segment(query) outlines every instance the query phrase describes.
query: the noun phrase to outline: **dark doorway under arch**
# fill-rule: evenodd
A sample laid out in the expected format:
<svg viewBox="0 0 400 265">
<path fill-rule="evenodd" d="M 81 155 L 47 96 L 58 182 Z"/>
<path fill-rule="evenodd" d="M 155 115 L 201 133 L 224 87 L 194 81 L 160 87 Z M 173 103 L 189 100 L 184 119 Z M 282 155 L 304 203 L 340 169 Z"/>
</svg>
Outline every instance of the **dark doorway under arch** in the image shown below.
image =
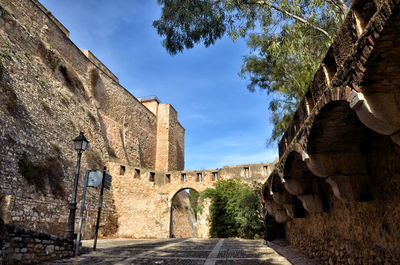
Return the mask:
<svg viewBox="0 0 400 265">
<path fill-rule="evenodd" d="M 170 238 L 193 238 L 197 237 L 197 205 L 199 194 L 200 193 L 191 188 L 185 188 L 180 190 L 175 193 L 171 200 L 170 215 Z"/>
</svg>

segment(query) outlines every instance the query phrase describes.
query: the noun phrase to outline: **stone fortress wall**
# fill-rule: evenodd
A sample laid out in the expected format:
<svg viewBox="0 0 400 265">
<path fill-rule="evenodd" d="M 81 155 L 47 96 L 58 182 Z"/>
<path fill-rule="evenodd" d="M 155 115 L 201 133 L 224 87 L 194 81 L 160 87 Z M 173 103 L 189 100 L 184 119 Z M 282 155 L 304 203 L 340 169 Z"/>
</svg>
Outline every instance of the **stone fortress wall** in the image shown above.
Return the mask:
<svg viewBox="0 0 400 265">
<path fill-rule="evenodd" d="M 184 130 L 178 121 L 176 112 L 171 105 L 162 103 L 155 98 L 138 100 L 118 83 L 118 79 L 90 51 L 80 51 L 68 37 L 68 31 L 42 6 L 35 0 L 0 0 L 0 99 L 2 103 L 0 110 L 0 204 L 1 218 L 10 223 L 27 227 L 34 230 L 63 235 L 66 225 L 76 157 L 71 141 L 80 131 L 84 131 L 91 144 L 83 156 L 82 173 L 87 169 L 101 169 L 105 163 L 114 177 L 112 191 L 106 191 L 100 232 L 102 236 L 124 236 L 142 238 L 164 238 L 170 236 L 171 201 L 179 190 L 190 188 L 200 191 L 212 186 L 215 172 L 219 178 L 239 177 L 249 181 L 264 179 L 269 174 L 264 191 L 265 207 L 279 222 L 285 222 L 287 237 L 291 243 L 306 250 L 310 256 L 318 256 L 325 264 L 395 264 L 400 262 L 399 192 L 400 122 L 399 74 L 400 70 L 399 30 L 400 18 L 399 0 L 356 0 L 317 72 L 279 145 L 279 161 L 275 168 L 266 164 L 225 167 L 219 170 L 184 171 Z M 90 211 L 86 238 L 92 237 L 96 211 Z M 206 214 L 198 220 L 201 225 L 199 236 L 207 237 Z M 98 190 L 90 189 L 87 202 L 96 206 Z"/>
<path fill-rule="evenodd" d="M 178 121 L 176 110 L 170 104 L 162 103 L 155 97 L 136 98 L 120 85 L 117 77 L 88 50 L 80 50 L 69 38 L 69 31 L 36 0 L 0 0 L 0 100 L 5 103 L 0 107 L 0 209 L 0 216 L 5 222 L 34 230 L 63 236 L 67 223 L 77 156 L 72 146 L 72 139 L 83 131 L 90 142 L 89 149 L 83 153 L 78 198 L 83 186 L 83 176 L 86 169 L 101 169 L 107 164 L 109 174 L 114 175 L 111 191 L 105 190 L 103 211 L 100 226 L 100 236 L 122 236 L 138 238 L 165 238 L 170 236 L 170 211 L 172 198 L 179 190 L 190 188 L 201 191 L 213 185 L 216 173 L 218 179 L 238 177 L 250 182 L 264 180 L 271 170 L 269 164 L 244 165 L 213 170 L 184 171 L 184 129 Z M 86 232 L 82 235 L 84 239 L 92 238 L 97 211 L 96 207 L 99 189 L 88 188 L 87 202 L 92 206 L 88 216 Z M 199 236 L 208 237 L 207 214 L 202 214 L 199 221 Z M 198 173 L 202 173 L 202 179 L 198 180 Z"/>
<path fill-rule="evenodd" d="M 155 166 L 151 167 L 159 171 L 180 170 L 184 170 L 184 138 L 185 130 L 178 121 L 176 111 L 170 104 L 160 103 L 156 97 L 140 98 L 143 105 L 147 107 L 152 113 L 158 117 L 157 122 L 157 135 L 158 139 L 156 147 L 156 157 Z"/>
<path fill-rule="evenodd" d="M 36 0 L 9 1 L 0 0 L 0 82 L 2 107 L 0 105 L 0 143 L 2 147 L 0 151 L 0 196 L 1 216 L 6 222 L 24 226 L 35 230 L 63 235 L 68 215 L 68 205 L 71 197 L 77 153 L 73 150 L 72 141 L 82 130 L 90 142 L 89 149 L 83 153 L 80 188 L 83 184 L 82 177 L 86 169 L 101 169 L 109 161 L 117 161 L 140 167 L 161 170 L 184 170 L 184 130 L 177 120 L 177 114 L 170 104 L 153 101 L 153 111 L 146 102 L 141 102 L 118 83 L 118 78 L 89 51 L 82 51 L 68 38 L 69 31 Z M 106 191 L 104 214 L 102 220 L 103 234 L 112 234 L 116 227 L 112 227 L 115 206 L 113 200 L 113 190 Z M 96 198 L 99 191 L 90 189 L 88 199 L 90 205 L 97 205 Z M 89 228 L 94 223 L 95 211 L 91 211 Z"/>
<path fill-rule="evenodd" d="M 261 184 L 265 179 L 273 170 L 273 164 L 265 163 L 221 167 L 220 169 L 208 170 L 170 171 L 158 171 L 151 169 L 136 167 L 125 164 L 113 162 L 109 162 L 108 167 L 113 178 L 113 198 L 115 206 L 115 219 L 117 228 L 115 235 L 121 237 L 144 238 L 166 238 L 170 237 L 171 206 L 173 199 L 178 192 L 185 189 L 193 189 L 199 192 L 203 191 L 207 188 L 212 188 L 216 180 L 234 178 L 238 178 L 250 184 L 259 183 Z M 197 221 L 198 225 L 197 230 L 198 237 L 208 238 L 209 223 L 207 214 L 200 214 Z M 181 204 L 186 204 L 183 200 Z M 205 208 L 204 212 L 209 211 Z"/>
</svg>

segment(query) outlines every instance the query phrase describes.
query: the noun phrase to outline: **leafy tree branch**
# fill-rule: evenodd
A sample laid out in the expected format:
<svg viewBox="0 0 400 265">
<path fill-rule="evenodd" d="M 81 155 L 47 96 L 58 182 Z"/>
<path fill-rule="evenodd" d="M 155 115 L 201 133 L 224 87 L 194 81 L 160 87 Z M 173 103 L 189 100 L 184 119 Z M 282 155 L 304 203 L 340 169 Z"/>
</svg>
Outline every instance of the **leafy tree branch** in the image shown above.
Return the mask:
<svg viewBox="0 0 400 265">
<path fill-rule="evenodd" d="M 302 23 L 303 23 L 311 28 L 320 32 L 330 39 L 331 39 L 331 37 L 329 33 L 325 30 L 311 23 L 306 19 L 296 15 L 282 8 L 267 1 L 248 1 L 247 4 L 252 5 L 267 6 L 279 12 Z"/>
<path fill-rule="evenodd" d="M 270 142 L 276 141 L 283 134 L 293 115 L 299 102 L 304 94 L 329 46 L 337 29 L 341 24 L 351 4 L 351 0 L 220 0 L 157 0 L 162 6 L 161 18 L 152 23 L 159 35 L 164 37 L 162 44 L 170 54 L 174 55 L 186 49 L 193 48 L 196 44 L 201 43 L 208 47 L 227 34 L 233 41 L 239 38 L 247 38 L 247 44 L 249 48 L 249 54 L 244 56 L 243 63 L 239 76 L 249 81 L 247 87 L 252 92 L 258 89 L 265 90 L 269 97 L 267 108 L 271 111 L 270 120 L 274 125 Z"/>
</svg>

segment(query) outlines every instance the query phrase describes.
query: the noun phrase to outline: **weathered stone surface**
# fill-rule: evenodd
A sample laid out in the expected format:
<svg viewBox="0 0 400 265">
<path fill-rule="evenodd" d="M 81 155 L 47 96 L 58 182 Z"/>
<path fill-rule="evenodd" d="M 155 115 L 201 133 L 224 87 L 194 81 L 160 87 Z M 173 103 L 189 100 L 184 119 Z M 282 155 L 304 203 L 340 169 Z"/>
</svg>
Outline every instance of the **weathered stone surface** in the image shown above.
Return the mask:
<svg viewBox="0 0 400 265">
<path fill-rule="evenodd" d="M 0 264 L 28 264 L 68 257 L 72 256 L 73 242 L 58 237 L 54 235 L 39 233 L 28 229 L 7 224 L 5 226 L 1 221 L 0 226 L 0 238 L 2 247 L 0 253 Z M 55 246 L 61 244 L 66 247 L 60 248 Z M 35 243 L 29 243 L 31 242 L 37 242 Z"/>
<path fill-rule="evenodd" d="M 3 180 L 0 184 L 0 208 L 5 219 L 9 222 L 43 232 L 51 232 L 59 236 L 64 234 L 69 211 L 67 203 L 71 201 L 77 153 L 72 148 L 72 140 L 82 130 L 90 142 L 88 150 L 83 153 L 80 174 L 82 178 L 86 169 L 102 169 L 104 165 L 108 165 L 108 172 L 114 177 L 111 191 L 105 190 L 100 227 L 100 236 L 127 236 L 140 238 L 169 237 L 171 200 L 178 191 L 189 187 L 200 191 L 212 186 L 214 179 L 239 177 L 249 182 L 260 181 L 268 175 L 270 170 L 269 164 L 245 165 L 234 167 L 225 167 L 219 170 L 184 171 L 184 130 L 178 121 L 177 113 L 171 105 L 159 102 L 158 98 L 147 98 L 137 99 L 118 83 L 118 78 L 89 51 L 81 51 L 68 37 L 69 31 L 36 0 L 9 1 L 0 0 L 0 26 L 0 41 L 5 45 L 0 45 L 2 77 L 0 98 L 7 103 L 0 107 L 0 142 L 3 147 L 0 152 L 0 163 Z M 51 177 L 39 180 L 40 187 L 24 178 L 19 167 L 25 152 L 26 163 L 36 170 L 50 156 L 59 162 L 59 194 L 55 193 Z M 98 189 L 89 188 L 86 202 L 91 205 L 91 209 L 84 219 L 86 229 L 83 238 L 93 238 L 97 210 Z M 34 239 L 38 251 L 54 239 L 39 233 Z M 207 236 L 207 221 L 201 220 L 202 226 L 200 235 Z M 84 182 L 80 180 L 78 191 L 78 199 Z M 182 183 L 182 174 L 186 174 L 187 182 Z M 197 178 L 200 172 L 202 181 Z M 51 252 L 51 246 L 46 251 Z"/>
<path fill-rule="evenodd" d="M 131 166 L 127 164 L 108 162 L 109 173 L 114 176 L 111 192 L 113 196 L 114 211 L 109 213 L 107 216 L 115 216 L 115 219 L 102 219 L 100 226 L 104 228 L 101 231 L 103 235 L 112 235 L 120 237 L 139 238 L 168 238 L 171 234 L 171 208 L 173 199 L 178 192 L 187 189 L 193 189 L 198 192 L 202 192 L 207 188 L 211 188 L 215 182 L 215 178 L 220 179 L 239 178 L 250 184 L 254 182 L 261 183 L 273 168 L 273 164 L 256 164 L 232 166 L 224 167 L 220 169 L 210 170 L 176 171 L 169 171 L 165 172 Z M 197 215 L 197 233 L 198 237 L 208 238 L 208 233 L 209 225 L 206 214 Z M 188 217 L 185 212 L 180 212 L 180 218 Z M 106 229 L 106 226 L 117 227 L 117 230 Z M 87 226 L 90 227 L 95 224 L 93 222 Z M 189 226 L 186 219 L 184 225 Z M 246 171 L 249 173 L 246 178 Z M 201 173 L 201 180 L 198 178 Z M 121 166 L 125 169 L 121 171 Z M 205 212 L 209 211 L 205 208 Z"/>
<path fill-rule="evenodd" d="M 80 51 L 68 37 L 68 30 L 36 0 L 10 1 L 0 1 L 0 66 L 1 70 L 0 83 L 0 98 L 3 103 L 0 109 L 0 143 L 2 147 L 0 153 L 1 180 L 0 185 L 0 215 L 6 222 L 25 226 L 38 231 L 50 232 L 63 236 L 69 212 L 68 203 L 71 199 L 76 161 L 76 153 L 73 149 L 72 140 L 82 130 L 90 141 L 89 148 L 82 156 L 81 177 L 86 169 L 101 169 L 110 160 L 117 161 L 139 167 L 167 170 L 184 170 L 184 130 L 177 120 L 177 114 L 170 104 L 155 102 L 161 111 L 153 112 L 142 102 L 137 99 L 118 83 L 118 79 L 90 51 Z M 56 159 L 60 165 L 59 178 L 55 183 L 38 172 L 36 178 L 41 178 L 40 187 L 29 182 L 23 177 L 18 166 L 24 152 L 31 165 L 41 165 L 50 157 Z M 105 191 L 103 219 L 108 225 L 102 226 L 103 234 L 111 234 L 117 229 L 111 225 L 116 224 L 115 220 L 112 192 Z M 97 205 L 98 190 L 89 189 L 87 200 L 92 205 Z M 93 226 L 96 216 L 96 211 L 90 211 L 88 237 L 93 235 Z M 161 125 L 168 129 L 164 132 L 159 131 Z M 80 181 L 78 191 L 82 189 L 83 181 Z M 165 149 L 156 149 L 161 145 L 166 145 Z M 56 186 L 59 192 L 54 192 Z"/>
<path fill-rule="evenodd" d="M 400 226 L 397 220 L 400 216 L 399 200 L 400 152 L 398 137 L 400 125 L 400 94 L 398 73 L 400 69 L 400 50 L 397 44 L 399 39 L 400 12 L 399 4 L 387 0 L 378 1 L 362 0 L 355 1 L 343 25 L 338 31 L 335 39 L 286 132 L 279 143 L 279 151 L 280 159 L 274 172 L 265 184 L 267 190 L 282 192 L 284 188 L 297 198 L 301 199 L 307 214 L 304 218 L 291 217 L 286 223 L 286 234 L 291 243 L 302 248 L 312 257 L 320 257 L 324 264 L 365 264 L 400 263 Z M 273 210 L 288 206 L 278 198 L 274 198 L 275 207 L 268 206 L 270 201 L 266 201 L 267 211 L 279 220 L 283 218 Z M 306 206 L 316 194 L 323 205 L 313 203 L 314 207 Z M 312 211 L 322 206 L 325 212 Z M 283 186 L 280 180 L 284 180 Z"/>
</svg>

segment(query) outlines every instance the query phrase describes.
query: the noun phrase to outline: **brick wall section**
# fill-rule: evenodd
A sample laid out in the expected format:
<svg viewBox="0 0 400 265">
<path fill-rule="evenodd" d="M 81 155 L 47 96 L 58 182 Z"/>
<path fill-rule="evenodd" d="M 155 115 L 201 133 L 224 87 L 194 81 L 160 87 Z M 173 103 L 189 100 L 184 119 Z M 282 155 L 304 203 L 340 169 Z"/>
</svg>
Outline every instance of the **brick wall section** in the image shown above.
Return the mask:
<svg viewBox="0 0 400 265">
<path fill-rule="evenodd" d="M 24 228 L 11 225 L 4 225 L 2 219 L 0 219 L 0 237 L 3 241 L 2 248 L 0 254 L 0 264 L 29 264 L 68 257 L 72 256 L 73 252 L 73 242 L 60 238 L 56 236 L 37 232 Z"/>
<path fill-rule="evenodd" d="M 35 0 L 32 1 L 36 4 L 36 6 L 39 8 L 45 13 L 46 13 L 51 20 L 62 30 L 65 35 L 69 37 L 69 33 L 70 33 L 68 29 L 56 18 L 51 14 L 51 11 L 47 10 L 39 1 Z"/>
<path fill-rule="evenodd" d="M 254 181 L 258 182 L 262 180 L 266 180 L 264 179 L 269 176 L 272 171 L 273 167 L 272 164 L 265 164 L 262 163 L 258 164 L 247 164 L 231 166 L 226 166 L 222 168 L 221 169 L 219 173 L 223 178 L 230 178 L 239 177 L 245 181 L 251 183 Z M 248 175 L 246 178 L 246 167 L 248 170 Z"/>
<path fill-rule="evenodd" d="M 42 40 L 51 44 L 61 55 L 68 64 L 73 67 L 87 87 L 88 93 L 90 93 L 89 82 L 89 71 L 94 68 L 98 68 L 100 73 L 101 79 L 94 90 L 98 97 L 90 95 L 99 102 L 94 102 L 99 108 L 100 119 L 103 115 L 109 118 L 114 118 L 120 128 L 114 129 L 115 124 L 110 125 L 113 129 L 103 129 L 113 140 L 113 147 L 119 156 L 118 158 L 131 163 L 147 167 L 154 167 L 155 153 L 155 117 L 134 97 L 124 88 L 117 83 L 118 79 L 102 64 L 93 56 L 88 52 L 85 51 L 86 55 L 78 48 L 52 20 L 50 15 L 37 8 L 36 1 L 26 0 L 22 1 L 5 1 L 4 6 L 8 8 L 17 17 L 19 22 L 23 25 L 28 25 L 31 30 L 39 34 Z M 104 122 L 106 128 L 108 123 Z M 119 141 L 122 137 L 124 141 Z M 143 161 L 138 161 L 140 157 Z M 121 115 L 114 115 L 117 113 Z"/>
</svg>

